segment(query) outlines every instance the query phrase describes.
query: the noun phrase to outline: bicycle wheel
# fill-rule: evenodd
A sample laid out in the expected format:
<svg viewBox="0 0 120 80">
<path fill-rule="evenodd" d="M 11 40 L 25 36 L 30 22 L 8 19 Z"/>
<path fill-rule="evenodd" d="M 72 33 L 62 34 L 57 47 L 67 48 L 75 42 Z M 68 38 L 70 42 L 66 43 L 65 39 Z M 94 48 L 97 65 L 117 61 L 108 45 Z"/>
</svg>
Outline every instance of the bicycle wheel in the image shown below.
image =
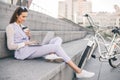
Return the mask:
<svg viewBox="0 0 120 80">
<path fill-rule="evenodd" d="M 109 63 L 111 67 L 115 68 L 120 67 L 120 54 L 118 54 L 114 57 L 109 59 Z"/>
</svg>

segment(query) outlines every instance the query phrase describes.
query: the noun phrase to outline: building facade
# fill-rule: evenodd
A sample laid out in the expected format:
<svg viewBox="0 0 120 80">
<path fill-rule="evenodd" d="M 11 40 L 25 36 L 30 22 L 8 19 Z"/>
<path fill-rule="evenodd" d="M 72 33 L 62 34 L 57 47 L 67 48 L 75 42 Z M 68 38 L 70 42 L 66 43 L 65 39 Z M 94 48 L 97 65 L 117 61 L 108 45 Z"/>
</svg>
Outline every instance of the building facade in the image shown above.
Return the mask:
<svg viewBox="0 0 120 80">
<path fill-rule="evenodd" d="M 58 10 L 58 17 L 61 18 L 66 18 L 67 16 L 67 7 L 65 6 L 67 6 L 65 2 L 64 1 L 60 1 L 59 3 Z"/>
<path fill-rule="evenodd" d="M 116 19 L 117 17 L 115 13 L 102 12 L 96 13 L 97 12 L 93 12 L 89 14 L 91 18 L 94 23 L 95 24 L 101 27 L 111 27 L 116 26 Z M 84 17 L 83 24 L 82 26 L 90 26 L 90 25 L 86 17 Z"/>
<path fill-rule="evenodd" d="M 86 13 L 90 13 L 92 10 L 91 2 L 84 0 L 67 0 L 59 2 L 59 12 L 58 10 L 59 14 L 60 14 L 64 16 L 64 17 L 77 23 L 78 23 L 78 16 L 81 16 Z"/>
<path fill-rule="evenodd" d="M 68 20 L 74 21 L 75 17 L 74 19 L 75 15 L 74 15 L 77 7 L 74 5 L 76 5 L 76 1 L 78 0 L 66 0 L 64 1 L 60 1 L 59 4 L 59 9 L 58 10 L 59 14 L 58 12 L 59 16 L 57 17 L 61 18 L 62 15 L 64 18 L 70 19 Z"/>
<path fill-rule="evenodd" d="M 116 26 L 120 27 L 120 9 L 118 5 L 113 6 L 115 7 L 115 12 L 111 13 L 105 12 L 92 12 L 92 3 L 90 1 L 84 0 L 67 0 L 63 3 L 65 4 L 66 2 L 66 6 L 64 5 L 65 7 L 63 10 L 62 6 L 60 7 L 63 11 L 64 9 L 64 13 L 62 12 L 61 12 L 64 17 L 75 22 L 76 23 L 82 26 L 89 26 L 89 24 L 87 20 L 84 16 L 85 14 L 89 14 L 93 20 L 95 24 L 96 24 L 102 27 L 107 27 Z"/>
</svg>

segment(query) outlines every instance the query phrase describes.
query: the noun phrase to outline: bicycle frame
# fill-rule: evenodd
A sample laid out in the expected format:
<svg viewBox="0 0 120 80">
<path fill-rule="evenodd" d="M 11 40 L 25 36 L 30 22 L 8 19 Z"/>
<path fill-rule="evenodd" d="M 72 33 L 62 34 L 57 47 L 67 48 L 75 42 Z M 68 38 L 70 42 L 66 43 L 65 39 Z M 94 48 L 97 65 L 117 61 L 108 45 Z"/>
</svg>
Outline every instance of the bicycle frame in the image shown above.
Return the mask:
<svg viewBox="0 0 120 80">
<path fill-rule="evenodd" d="M 103 59 L 108 59 L 112 57 L 115 57 L 113 55 L 114 48 L 116 46 L 120 48 L 116 43 L 115 40 L 117 35 L 117 33 L 114 33 L 113 37 L 112 38 L 111 42 L 110 42 L 110 44 L 107 44 L 104 38 L 103 38 L 103 36 L 99 33 L 99 28 L 100 26 L 96 25 L 90 16 L 87 14 L 85 16 L 87 17 L 87 19 L 94 32 L 94 37 L 93 37 L 93 41 L 92 42 L 96 42 L 97 46 L 98 46 L 98 50 L 101 58 L 103 58 Z M 103 56 L 102 49 L 100 48 L 100 44 L 99 44 L 100 42 L 98 41 L 98 37 L 97 36 L 99 36 L 102 39 L 102 42 L 106 50 L 106 52 L 104 52 L 105 54 Z M 97 30 L 94 29 L 94 27 L 97 27 Z M 93 26 L 95 26 L 93 27 Z"/>
<path fill-rule="evenodd" d="M 113 57 L 114 57 L 113 51 L 114 51 L 115 46 L 117 46 L 117 43 L 116 45 L 115 41 L 117 34 L 116 33 L 114 34 L 112 39 L 110 43 L 111 44 L 107 44 L 105 40 L 101 34 L 97 32 L 96 34 L 95 32 L 95 39 L 94 39 L 98 46 L 98 51 L 100 55 L 101 58 L 105 59 L 109 59 Z M 98 37 L 96 36 L 99 36 L 102 40 L 102 44 L 104 45 L 106 52 L 102 52 L 102 50 L 100 46 L 100 42 L 98 41 Z"/>
</svg>

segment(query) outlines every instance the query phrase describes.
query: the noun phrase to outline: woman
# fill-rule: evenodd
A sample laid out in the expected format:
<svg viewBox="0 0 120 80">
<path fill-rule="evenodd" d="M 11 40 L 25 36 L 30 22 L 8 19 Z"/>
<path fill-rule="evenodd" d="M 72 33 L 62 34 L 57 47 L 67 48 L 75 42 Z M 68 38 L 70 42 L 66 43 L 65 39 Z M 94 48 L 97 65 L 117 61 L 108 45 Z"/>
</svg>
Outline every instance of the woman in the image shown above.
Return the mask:
<svg viewBox="0 0 120 80">
<path fill-rule="evenodd" d="M 41 46 L 31 47 L 28 45 L 36 43 L 35 41 L 30 41 L 29 38 L 22 29 L 23 23 L 25 21 L 28 14 L 28 10 L 24 7 L 18 7 L 15 11 L 12 17 L 11 16 L 10 24 L 6 27 L 7 41 L 7 45 L 9 50 L 15 50 L 14 57 L 17 59 L 23 60 L 26 59 L 31 59 L 43 56 L 48 54 L 52 52 L 55 52 L 58 56 L 62 57 L 65 62 L 73 69 L 76 73 L 77 78 L 89 78 L 94 76 L 94 73 L 86 71 L 87 70 L 81 70 L 78 66 L 73 63 L 73 62 L 64 51 L 60 45 L 54 44 L 49 44 Z"/>
</svg>

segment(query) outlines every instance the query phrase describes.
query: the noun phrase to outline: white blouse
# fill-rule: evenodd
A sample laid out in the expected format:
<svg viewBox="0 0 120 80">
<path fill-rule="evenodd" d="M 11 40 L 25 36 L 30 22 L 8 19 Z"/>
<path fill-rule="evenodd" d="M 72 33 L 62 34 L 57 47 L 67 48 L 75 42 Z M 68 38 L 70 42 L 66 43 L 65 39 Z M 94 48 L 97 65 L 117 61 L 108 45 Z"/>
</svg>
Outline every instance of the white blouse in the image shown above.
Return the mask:
<svg viewBox="0 0 120 80">
<path fill-rule="evenodd" d="M 17 23 L 15 23 L 7 25 L 9 26 L 6 27 L 6 31 L 7 41 L 7 46 L 9 50 L 17 50 L 25 46 L 25 43 L 23 42 L 19 43 L 15 43 L 14 40 L 14 31 L 15 33 L 13 25 L 14 27 L 14 25 L 12 24 L 15 24 L 17 25 Z M 16 27 L 17 27 L 18 26 L 16 26 Z"/>
</svg>

